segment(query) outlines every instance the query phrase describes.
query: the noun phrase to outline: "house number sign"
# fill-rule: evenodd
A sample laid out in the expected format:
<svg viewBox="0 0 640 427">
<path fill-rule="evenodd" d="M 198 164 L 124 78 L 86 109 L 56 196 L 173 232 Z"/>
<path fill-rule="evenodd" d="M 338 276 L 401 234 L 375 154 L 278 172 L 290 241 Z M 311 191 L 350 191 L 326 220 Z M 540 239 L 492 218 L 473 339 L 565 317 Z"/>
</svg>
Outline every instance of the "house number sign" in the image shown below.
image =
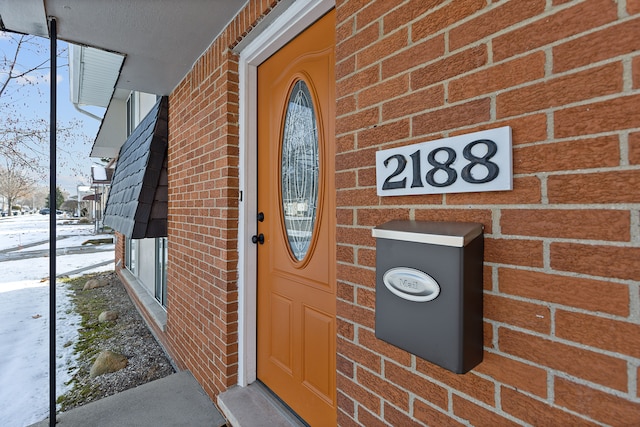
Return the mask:
<svg viewBox="0 0 640 427">
<path fill-rule="evenodd" d="M 499 128 L 384 150 L 376 152 L 376 171 L 377 193 L 380 196 L 435 194 L 511 190 L 513 185 L 511 127 Z"/>
</svg>

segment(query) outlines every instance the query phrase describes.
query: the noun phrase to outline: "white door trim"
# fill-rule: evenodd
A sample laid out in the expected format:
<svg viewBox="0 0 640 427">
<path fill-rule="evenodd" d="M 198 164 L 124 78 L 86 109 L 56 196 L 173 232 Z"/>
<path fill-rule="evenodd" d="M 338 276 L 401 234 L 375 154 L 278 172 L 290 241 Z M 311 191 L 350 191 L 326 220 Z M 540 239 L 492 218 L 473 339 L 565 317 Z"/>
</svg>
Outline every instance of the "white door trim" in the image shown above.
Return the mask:
<svg viewBox="0 0 640 427">
<path fill-rule="evenodd" d="M 257 67 L 278 50 L 335 6 L 335 0 L 297 0 L 292 2 L 284 1 L 268 15 L 276 13 L 278 7 L 286 8 L 274 19 L 252 40 L 236 49 L 239 54 L 239 186 L 241 196 L 239 206 L 238 249 L 239 253 L 238 268 L 238 353 L 238 385 L 245 386 L 255 381 L 257 377 L 256 359 L 257 343 L 256 311 L 257 307 L 257 251 L 250 238 L 257 232 L 257 109 Z"/>
</svg>

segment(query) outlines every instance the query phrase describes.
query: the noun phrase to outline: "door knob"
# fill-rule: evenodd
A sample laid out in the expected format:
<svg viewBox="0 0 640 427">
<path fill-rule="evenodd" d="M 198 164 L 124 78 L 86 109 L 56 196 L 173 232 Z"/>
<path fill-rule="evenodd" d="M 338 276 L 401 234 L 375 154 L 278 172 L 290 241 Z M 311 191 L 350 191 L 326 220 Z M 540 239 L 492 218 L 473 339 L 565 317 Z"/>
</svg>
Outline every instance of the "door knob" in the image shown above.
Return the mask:
<svg viewBox="0 0 640 427">
<path fill-rule="evenodd" d="M 263 234 L 261 233 L 258 235 L 256 235 L 252 236 L 252 242 L 255 244 L 259 243 L 260 244 L 264 244 L 265 239 Z"/>
</svg>

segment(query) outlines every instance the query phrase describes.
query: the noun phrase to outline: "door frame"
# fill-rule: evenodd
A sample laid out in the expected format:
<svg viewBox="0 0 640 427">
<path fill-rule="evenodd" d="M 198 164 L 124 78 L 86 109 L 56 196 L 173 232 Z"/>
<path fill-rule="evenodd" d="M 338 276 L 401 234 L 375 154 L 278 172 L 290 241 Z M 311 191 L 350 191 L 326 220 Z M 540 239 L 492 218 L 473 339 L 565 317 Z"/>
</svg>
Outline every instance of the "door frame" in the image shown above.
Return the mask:
<svg viewBox="0 0 640 427">
<path fill-rule="evenodd" d="M 243 387 L 257 381 L 257 251 L 250 238 L 257 233 L 257 67 L 274 53 L 299 34 L 318 19 L 335 7 L 335 0 L 283 0 L 266 17 L 234 50 L 239 56 L 239 188 L 240 192 L 239 209 L 238 254 L 238 385 Z"/>
</svg>

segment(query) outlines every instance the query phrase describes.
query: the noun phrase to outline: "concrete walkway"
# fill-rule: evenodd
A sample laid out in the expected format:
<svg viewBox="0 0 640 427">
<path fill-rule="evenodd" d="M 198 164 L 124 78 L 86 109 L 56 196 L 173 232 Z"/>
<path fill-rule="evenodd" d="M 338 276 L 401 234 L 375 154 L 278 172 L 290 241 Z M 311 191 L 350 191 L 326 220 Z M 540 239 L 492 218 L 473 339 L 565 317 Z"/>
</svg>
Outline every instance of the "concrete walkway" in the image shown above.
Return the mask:
<svg viewBox="0 0 640 427">
<path fill-rule="evenodd" d="M 226 425 L 226 421 L 189 371 L 183 371 L 172 375 L 102 399 L 57 415 L 57 426 L 66 427 L 160 427 L 167 426 L 176 427 L 180 426 L 189 427 L 221 427 Z M 49 427 L 49 419 L 47 419 L 30 427 Z"/>
</svg>

